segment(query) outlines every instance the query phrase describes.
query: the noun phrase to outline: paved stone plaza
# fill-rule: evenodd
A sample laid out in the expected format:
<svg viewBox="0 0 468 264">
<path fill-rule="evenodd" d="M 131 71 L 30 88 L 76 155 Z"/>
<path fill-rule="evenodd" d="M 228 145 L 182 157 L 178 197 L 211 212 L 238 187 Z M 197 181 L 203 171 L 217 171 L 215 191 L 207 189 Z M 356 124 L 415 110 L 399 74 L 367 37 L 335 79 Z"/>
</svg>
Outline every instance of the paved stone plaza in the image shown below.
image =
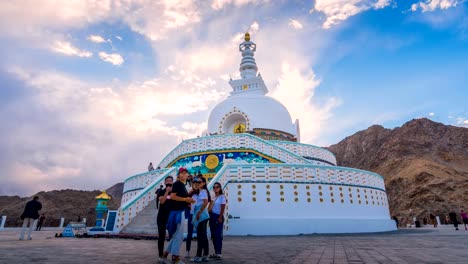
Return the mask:
<svg viewBox="0 0 468 264">
<path fill-rule="evenodd" d="M 468 263 L 468 231 L 463 230 L 457 231 L 447 227 L 436 229 L 411 229 L 379 234 L 343 235 L 316 235 L 273 237 L 225 237 L 223 251 L 224 261 L 211 261 L 219 264 L 236 263 L 392 263 L 457 263 L 464 264 Z M 18 241 L 20 229 L 7 229 L 0 232 L 0 263 L 130 263 L 156 263 L 157 249 L 155 240 L 112 239 L 100 238 L 55 238 L 54 234 L 59 231 L 42 231 L 33 233 L 33 239 L 29 241 Z M 195 252 L 196 242 L 191 251 Z"/>
</svg>

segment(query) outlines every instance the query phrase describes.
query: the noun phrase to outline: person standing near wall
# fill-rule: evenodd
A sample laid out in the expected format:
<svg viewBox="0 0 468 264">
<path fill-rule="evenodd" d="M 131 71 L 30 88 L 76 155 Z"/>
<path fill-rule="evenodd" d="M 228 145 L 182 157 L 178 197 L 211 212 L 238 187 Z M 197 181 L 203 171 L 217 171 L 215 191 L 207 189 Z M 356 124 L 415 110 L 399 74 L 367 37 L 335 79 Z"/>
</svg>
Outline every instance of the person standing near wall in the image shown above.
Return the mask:
<svg viewBox="0 0 468 264">
<path fill-rule="evenodd" d="M 437 223 L 436 216 L 432 213 L 430 213 L 430 219 L 432 223 L 434 228 L 438 227 L 437 226 Z"/>
<path fill-rule="evenodd" d="M 190 261 L 199 263 L 208 261 L 209 249 L 209 243 L 207 235 L 207 227 L 209 219 L 208 206 L 209 202 L 211 202 L 210 196 L 206 184 L 206 179 L 202 176 L 198 178 L 193 183 L 199 186 L 197 192 L 196 190 L 197 197 L 194 205 L 193 224 L 196 228 L 197 232 L 197 250 L 196 257 Z"/>
<path fill-rule="evenodd" d="M 36 221 L 39 217 L 39 212 L 42 208 L 42 204 L 38 201 L 39 197 L 38 196 L 34 196 L 33 200 L 29 201 L 26 205 L 23 214 L 19 217 L 23 220 L 23 224 L 20 237 L 19 239 L 22 240 L 24 239 L 24 234 L 29 224 L 29 228 L 28 235 L 27 239 L 30 240 L 32 239 L 31 234 L 36 222 Z"/>
<path fill-rule="evenodd" d="M 192 223 L 193 217 L 194 204 L 191 204 L 189 212 L 186 211 L 186 217 L 188 221 L 187 226 L 188 226 L 186 242 L 186 253 L 185 258 L 190 258 L 191 243 L 192 241 L 193 234 L 194 228 Z M 192 184 L 192 188 L 189 192 L 189 197 L 190 197 L 196 201 L 197 200 L 198 192 L 198 185 L 196 177 L 194 181 Z"/>
<path fill-rule="evenodd" d="M 449 214 L 449 217 L 453 224 L 455 228 L 455 230 L 459 230 L 458 227 L 458 222 L 457 215 L 453 209 Z"/>
<path fill-rule="evenodd" d="M 463 211 L 465 210 L 461 210 L 460 214 L 462 219 L 463 225 L 464 223 L 465 230 L 468 230 L 467 228 L 468 222 L 468 216 L 466 212 Z"/>
<path fill-rule="evenodd" d="M 218 259 L 222 259 L 222 249 L 223 229 L 224 217 L 223 217 L 227 201 L 223 193 L 221 184 L 217 181 L 213 186 L 214 195 L 215 194 L 209 209 L 210 213 L 210 219 L 209 221 L 211 234 L 215 251 L 215 253 L 209 256 L 211 258 Z"/>
<path fill-rule="evenodd" d="M 153 171 L 154 169 L 152 162 L 150 162 L 148 166 L 148 171 Z"/>
<path fill-rule="evenodd" d="M 170 205 L 169 207 L 170 199 L 170 193 L 172 189 L 173 181 L 173 176 L 167 176 L 164 183 L 166 188 L 161 188 L 156 191 L 157 196 L 156 205 L 158 209 L 157 221 L 158 231 L 158 243 L 159 263 L 165 263 L 165 260 L 163 260 L 164 246 L 164 242 L 166 238 L 166 227 L 170 212 Z"/>
<path fill-rule="evenodd" d="M 43 213 L 39 218 L 38 225 L 37 223 L 36 231 L 40 231 L 44 222 L 45 218 L 45 216 Z"/>
<path fill-rule="evenodd" d="M 170 208 L 170 212 L 167 227 L 171 238 L 162 257 L 165 262 L 168 263 L 167 260 L 168 255 L 171 254 L 172 256 L 172 262 L 176 264 L 185 264 L 180 259 L 179 252 L 184 238 L 182 221 L 184 217 L 184 212 L 189 205 L 195 201 L 192 198 L 188 197 L 188 193 L 185 187 L 188 175 L 188 172 L 186 168 L 180 168 L 178 172 L 178 180 L 174 184 L 170 196 L 171 201 Z"/>
</svg>

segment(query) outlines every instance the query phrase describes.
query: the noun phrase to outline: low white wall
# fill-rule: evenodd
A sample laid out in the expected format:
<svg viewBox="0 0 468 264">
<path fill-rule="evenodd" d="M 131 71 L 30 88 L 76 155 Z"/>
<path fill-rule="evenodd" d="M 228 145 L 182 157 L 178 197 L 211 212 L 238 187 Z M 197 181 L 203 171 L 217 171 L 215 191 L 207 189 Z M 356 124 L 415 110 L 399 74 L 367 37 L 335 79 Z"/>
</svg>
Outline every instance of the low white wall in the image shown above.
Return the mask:
<svg viewBox="0 0 468 264">
<path fill-rule="evenodd" d="M 223 232 L 227 235 L 294 235 L 303 234 L 326 233 L 367 233 L 392 231 L 396 230 L 396 225 L 394 221 L 390 219 L 386 220 L 387 219 L 229 219 L 229 229 Z"/>
</svg>

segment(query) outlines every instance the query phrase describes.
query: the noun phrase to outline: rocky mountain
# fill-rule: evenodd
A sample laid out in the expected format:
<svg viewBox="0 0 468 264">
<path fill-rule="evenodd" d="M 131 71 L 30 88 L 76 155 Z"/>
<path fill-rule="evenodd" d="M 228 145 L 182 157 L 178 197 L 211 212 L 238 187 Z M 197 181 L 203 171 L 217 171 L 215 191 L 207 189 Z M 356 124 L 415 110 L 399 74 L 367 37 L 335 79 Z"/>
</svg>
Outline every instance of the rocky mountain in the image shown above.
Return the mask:
<svg viewBox="0 0 468 264">
<path fill-rule="evenodd" d="M 65 218 L 65 224 L 71 221 L 75 221 L 86 217 L 88 226 L 94 226 L 96 218 L 95 209 L 96 203 L 95 197 L 99 195 L 102 191 L 83 191 L 67 189 L 68 190 L 57 190 L 45 192 L 40 192 L 30 197 L 8 196 L 0 196 L 0 215 L 7 215 L 6 227 L 21 226 L 22 222 L 19 218 L 23 211 L 25 204 L 36 195 L 41 199 L 39 199 L 43 206 L 41 213 L 44 213 L 46 217 L 44 226 L 59 226 L 61 216 Z M 117 209 L 120 205 L 123 188 L 123 183 L 117 183 L 105 191 L 112 197 L 108 204 L 109 209 L 113 210 Z"/>
<path fill-rule="evenodd" d="M 337 144 L 327 148 L 336 155 L 338 165 L 357 168 L 372 171 L 384 176 L 391 213 L 404 221 L 408 221 L 413 217 L 423 220 L 431 212 L 442 217 L 453 209 L 458 213 L 460 209 L 468 210 L 468 128 L 449 126 L 423 118 L 409 121 L 402 126 L 392 129 L 386 129 L 377 124 L 346 138 Z"/>
</svg>

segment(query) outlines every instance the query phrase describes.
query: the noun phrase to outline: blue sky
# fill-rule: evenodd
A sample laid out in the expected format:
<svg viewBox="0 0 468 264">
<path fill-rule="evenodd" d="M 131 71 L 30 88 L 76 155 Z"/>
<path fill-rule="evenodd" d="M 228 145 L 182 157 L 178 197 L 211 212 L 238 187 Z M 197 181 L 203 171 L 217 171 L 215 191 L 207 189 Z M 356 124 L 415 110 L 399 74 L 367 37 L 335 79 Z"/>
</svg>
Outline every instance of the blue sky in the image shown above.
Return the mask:
<svg viewBox="0 0 468 264">
<path fill-rule="evenodd" d="M 257 45 L 256 60 L 270 93 L 288 108 L 293 118 L 300 120 L 302 142 L 323 146 L 329 146 L 356 132 L 375 124 L 390 128 L 397 127 L 414 118 L 426 117 L 445 124 L 468 127 L 468 2 L 463 0 L 425 0 L 421 1 L 361 0 L 272 1 L 265 0 L 161 1 L 80 1 L 60 4 L 44 0 L 40 4 L 36 1 L 6 2 L 0 4 L 0 120 L 0 194 L 30 195 L 41 190 L 72 188 L 79 189 L 103 189 L 145 169 L 149 161 L 156 163 L 182 140 L 200 135 L 205 130 L 209 110 L 229 94 L 228 78 L 237 76 L 240 59 L 238 47 L 244 32 L 249 31 Z"/>
</svg>

